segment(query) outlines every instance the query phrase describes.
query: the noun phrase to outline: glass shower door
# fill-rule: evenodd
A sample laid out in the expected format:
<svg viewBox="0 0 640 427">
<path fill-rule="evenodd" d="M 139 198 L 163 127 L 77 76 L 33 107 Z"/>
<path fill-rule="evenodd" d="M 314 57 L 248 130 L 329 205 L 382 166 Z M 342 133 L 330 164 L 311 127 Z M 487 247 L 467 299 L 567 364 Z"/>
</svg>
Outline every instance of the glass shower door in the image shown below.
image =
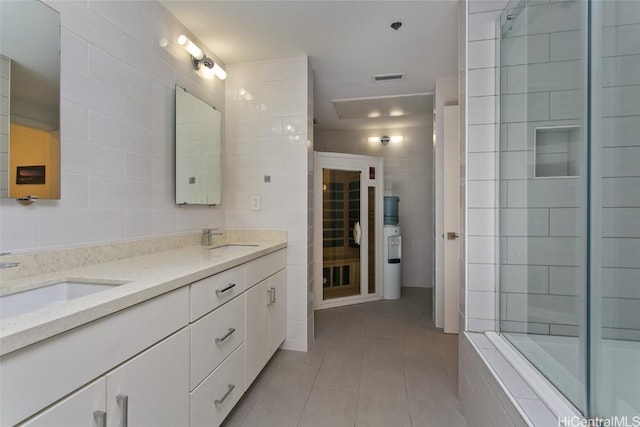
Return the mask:
<svg viewBox="0 0 640 427">
<path fill-rule="evenodd" d="M 509 4 L 500 18 L 500 142 L 499 165 L 500 197 L 500 293 L 499 300 L 500 332 L 577 407 L 586 412 L 586 293 L 587 152 L 585 118 L 586 92 L 586 2 L 514 2 Z"/>
<path fill-rule="evenodd" d="M 591 263 L 590 350 L 591 358 L 590 417 L 627 417 L 628 426 L 638 422 L 640 414 L 640 306 L 640 190 L 640 1 L 593 1 L 591 5 L 591 44 L 592 48 L 591 115 Z"/>
</svg>

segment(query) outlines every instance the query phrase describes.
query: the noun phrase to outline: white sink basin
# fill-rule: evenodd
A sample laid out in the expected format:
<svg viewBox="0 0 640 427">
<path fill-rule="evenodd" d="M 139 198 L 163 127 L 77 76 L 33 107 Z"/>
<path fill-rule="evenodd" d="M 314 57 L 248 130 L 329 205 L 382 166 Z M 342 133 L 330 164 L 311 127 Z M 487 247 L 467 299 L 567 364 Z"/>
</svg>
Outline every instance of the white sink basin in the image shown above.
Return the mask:
<svg viewBox="0 0 640 427">
<path fill-rule="evenodd" d="M 74 299 L 113 288 L 120 284 L 110 283 L 96 283 L 88 281 L 76 280 L 78 281 L 68 280 L 0 297 L 0 320 L 6 319 L 56 304 L 62 303 Z"/>
<path fill-rule="evenodd" d="M 240 254 L 248 251 L 260 245 L 256 244 L 229 244 L 209 249 L 210 255 L 215 256 L 223 256 Z"/>
</svg>

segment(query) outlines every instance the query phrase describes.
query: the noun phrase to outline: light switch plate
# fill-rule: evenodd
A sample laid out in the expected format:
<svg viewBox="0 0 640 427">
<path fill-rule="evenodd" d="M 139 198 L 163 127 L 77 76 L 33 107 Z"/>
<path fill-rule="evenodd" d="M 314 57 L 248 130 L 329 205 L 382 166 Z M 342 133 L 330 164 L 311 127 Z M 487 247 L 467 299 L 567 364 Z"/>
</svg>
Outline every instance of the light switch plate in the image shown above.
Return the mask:
<svg viewBox="0 0 640 427">
<path fill-rule="evenodd" d="M 259 211 L 261 208 L 261 200 L 260 196 L 256 195 L 252 195 L 251 198 L 250 209 L 253 211 Z"/>
</svg>

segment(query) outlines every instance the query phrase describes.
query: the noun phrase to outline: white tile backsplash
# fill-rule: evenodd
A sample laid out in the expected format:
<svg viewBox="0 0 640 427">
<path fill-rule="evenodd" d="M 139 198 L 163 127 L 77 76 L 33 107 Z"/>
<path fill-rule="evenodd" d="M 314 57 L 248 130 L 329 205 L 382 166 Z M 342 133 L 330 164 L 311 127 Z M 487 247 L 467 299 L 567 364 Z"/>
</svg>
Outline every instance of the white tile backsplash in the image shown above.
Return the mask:
<svg viewBox="0 0 640 427">
<path fill-rule="evenodd" d="M 157 39 L 169 32 L 178 34 L 187 30 L 158 2 L 75 2 L 51 0 L 44 2 L 61 13 L 61 131 L 62 199 L 58 201 L 40 200 L 36 206 L 26 209 L 17 205 L 3 204 L 0 248 L 4 251 L 30 251 L 73 245 L 86 245 L 135 237 L 148 237 L 198 230 L 203 227 L 224 226 L 224 212 L 223 208 L 176 207 L 174 200 L 174 190 L 171 176 L 174 162 L 173 109 L 173 87 L 178 82 L 224 112 L 224 82 L 203 80 L 193 72 L 186 53 L 179 49 L 169 52 L 157 46 Z"/>
</svg>

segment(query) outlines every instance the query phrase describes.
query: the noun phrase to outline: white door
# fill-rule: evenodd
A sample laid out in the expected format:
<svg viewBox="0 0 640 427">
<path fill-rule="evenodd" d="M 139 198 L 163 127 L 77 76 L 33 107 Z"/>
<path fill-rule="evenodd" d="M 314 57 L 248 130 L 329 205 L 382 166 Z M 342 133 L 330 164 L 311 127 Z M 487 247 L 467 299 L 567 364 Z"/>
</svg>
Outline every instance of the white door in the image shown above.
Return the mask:
<svg viewBox="0 0 640 427">
<path fill-rule="evenodd" d="M 383 164 L 381 158 L 376 157 L 334 153 L 316 153 L 314 155 L 314 225 L 315 240 L 314 253 L 314 304 L 316 309 L 327 308 L 382 299 L 381 281 L 382 267 Z"/>
<path fill-rule="evenodd" d="M 460 259 L 459 238 L 461 219 L 460 207 L 459 150 L 458 112 L 458 106 L 445 106 L 444 111 L 444 184 L 443 204 L 444 212 L 443 218 L 444 222 L 444 234 L 441 236 L 444 240 L 444 333 L 458 333 L 459 323 L 458 310 L 458 297 L 460 281 Z"/>
<path fill-rule="evenodd" d="M 253 382 L 269 358 L 268 352 L 269 344 L 269 313 L 267 307 L 271 296 L 268 289 L 269 279 L 266 279 L 246 291 L 246 333 L 245 337 L 246 349 L 246 389 Z"/>
</svg>

